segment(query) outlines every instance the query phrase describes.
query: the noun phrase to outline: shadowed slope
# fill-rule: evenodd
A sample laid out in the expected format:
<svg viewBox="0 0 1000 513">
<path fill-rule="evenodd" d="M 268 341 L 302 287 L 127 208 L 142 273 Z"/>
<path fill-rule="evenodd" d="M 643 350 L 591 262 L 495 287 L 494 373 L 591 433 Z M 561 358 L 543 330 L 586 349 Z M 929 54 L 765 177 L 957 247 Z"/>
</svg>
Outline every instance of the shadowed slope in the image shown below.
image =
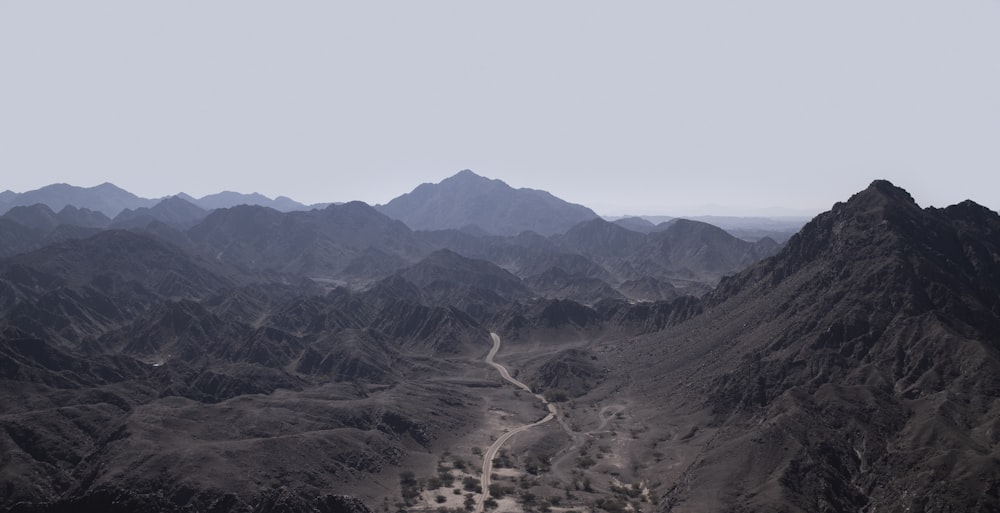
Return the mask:
<svg viewBox="0 0 1000 513">
<path fill-rule="evenodd" d="M 991 511 L 999 507 L 1000 453 L 996 431 L 1000 408 L 1000 223 L 997 214 L 970 202 L 943 209 L 920 209 L 906 192 L 882 180 L 811 221 L 779 254 L 723 282 L 706 300 L 706 313 L 647 340 L 666 349 L 637 373 L 675 395 L 661 397 L 663 413 L 689 412 L 698 396 L 714 415 L 697 459 L 689 461 L 666 493 L 666 509 L 673 511 L 737 509 L 752 511 L 936 510 Z"/>
</svg>

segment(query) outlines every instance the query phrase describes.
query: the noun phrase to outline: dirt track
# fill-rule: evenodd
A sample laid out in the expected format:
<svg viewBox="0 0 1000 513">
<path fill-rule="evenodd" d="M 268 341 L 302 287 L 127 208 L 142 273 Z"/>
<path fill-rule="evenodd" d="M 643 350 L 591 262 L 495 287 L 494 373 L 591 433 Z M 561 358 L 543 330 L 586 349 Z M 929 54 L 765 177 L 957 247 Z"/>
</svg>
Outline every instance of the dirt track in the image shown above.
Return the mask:
<svg viewBox="0 0 1000 513">
<path fill-rule="evenodd" d="M 545 423 L 556 417 L 558 411 L 555 405 L 549 402 L 541 394 L 533 394 L 538 399 L 547 406 L 549 413 L 542 419 L 533 423 L 518 427 L 503 434 L 491 445 L 484 455 L 481 479 L 482 493 L 472 513 L 482 513 L 485 501 L 489 496 L 489 490 L 494 459 L 497 453 L 504 443 L 516 434 Z M 485 360 L 489 364 L 497 369 L 503 379 L 528 392 L 533 393 L 530 387 L 511 376 L 508 370 L 502 365 L 493 360 L 500 347 L 500 338 L 496 333 L 491 333 L 493 345 Z"/>
</svg>

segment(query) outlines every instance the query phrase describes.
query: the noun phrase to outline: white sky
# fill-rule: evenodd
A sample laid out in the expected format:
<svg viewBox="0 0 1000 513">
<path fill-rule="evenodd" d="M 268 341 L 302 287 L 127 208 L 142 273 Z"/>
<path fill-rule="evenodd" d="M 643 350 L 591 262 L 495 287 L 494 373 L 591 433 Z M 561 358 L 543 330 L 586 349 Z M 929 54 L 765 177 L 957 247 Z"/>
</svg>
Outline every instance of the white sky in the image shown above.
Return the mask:
<svg viewBox="0 0 1000 513">
<path fill-rule="evenodd" d="M 288 196 L 303 202 L 359 200 L 381 204 L 423 182 L 436 182 L 465 168 L 515 186 L 543 189 L 606 214 L 698 213 L 702 204 L 742 207 L 738 214 L 773 205 L 817 212 L 863 188 L 874 178 L 887 178 L 910 191 L 920 204 L 942 206 L 967 198 L 1000 209 L 1000 0 L 878 0 L 821 2 L 761 0 L 650 2 L 533 1 L 265 2 L 258 1 L 84 2 L 0 2 L 0 190 L 25 191 L 58 181 L 87 186 L 109 181 L 142 196 L 156 197 L 183 191 L 199 196 L 225 189 Z"/>
</svg>

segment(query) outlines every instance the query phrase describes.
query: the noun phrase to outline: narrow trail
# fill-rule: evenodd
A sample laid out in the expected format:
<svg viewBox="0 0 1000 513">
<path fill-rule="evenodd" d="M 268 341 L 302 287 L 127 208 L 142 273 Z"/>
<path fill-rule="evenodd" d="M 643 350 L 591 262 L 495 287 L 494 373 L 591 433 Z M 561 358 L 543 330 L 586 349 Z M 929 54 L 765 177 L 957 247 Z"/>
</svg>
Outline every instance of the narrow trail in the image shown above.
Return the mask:
<svg viewBox="0 0 1000 513">
<path fill-rule="evenodd" d="M 482 513 L 485 500 L 489 498 L 489 487 L 491 483 L 491 477 L 493 466 L 493 460 L 503 444 L 516 434 L 548 422 L 557 416 L 558 411 L 555 405 L 549 402 L 541 394 L 532 394 L 546 406 L 549 412 L 546 416 L 539 421 L 516 428 L 501 435 L 489 448 L 484 455 L 481 480 L 482 493 L 472 513 Z M 530 387 L 510 375 L 509 371 L 502 365 L 493 360 L 499 350 L 501 341 L 499 335 L 491 333 L 493 345 L 485 360 L 485 362 L 497 369 L 503 379 L 523 390 L 532 393 Z"/>
<path fill-rule="evenodd" d="M 558 479 L 569 481 L 573 479 L 571 472 L 562 469 L 577 450 L 584 446 L 588 439 L 593 439 L 597 435 L 610 432 L 605 429 L 614 416 L 625 411 L 626 407 L 624 404 L 615 404 L 602 407 L 597 413 L 597 417 L 600 423 L 595 429 L 583 432 L 579 432 L 569 429 L 564 418 L 559 416 L 559 421 L 563 424 L 564 428 L 571 439 L 571 444 L 560 451 L 553 459 L 550 466 L 550 474 Z"/>
</svg>

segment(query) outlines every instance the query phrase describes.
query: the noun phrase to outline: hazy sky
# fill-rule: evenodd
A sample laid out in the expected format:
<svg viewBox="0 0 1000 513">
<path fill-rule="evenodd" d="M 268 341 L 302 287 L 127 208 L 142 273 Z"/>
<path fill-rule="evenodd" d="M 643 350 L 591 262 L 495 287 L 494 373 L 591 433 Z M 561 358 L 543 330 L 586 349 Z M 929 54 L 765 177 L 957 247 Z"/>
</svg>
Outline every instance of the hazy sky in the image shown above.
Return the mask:
<svg viewBox="0 0 1000 513">
<path fill-rule="evenodd" d="M 884 177 L 909 190 L 922 205 L 944 206 L 967 198 L 1000 209 L 1000 0 L 801 1 L 509 1 L 289 2 L 230 1 L 0 2 L 0 190 L 24 191 L 57 181 L 87 186 L 109 181 L 143 196 L 157 197 L 182 191 L 198 196 L 225 189 L 288 196 L 304 202 L 359 200 L 380 204 L 424 182 L 436 182 L 465 168 L 519 187 L 540 188 L 603 213 L 699 213 L 703 204 L 821 210 Z"/>
</svg>

